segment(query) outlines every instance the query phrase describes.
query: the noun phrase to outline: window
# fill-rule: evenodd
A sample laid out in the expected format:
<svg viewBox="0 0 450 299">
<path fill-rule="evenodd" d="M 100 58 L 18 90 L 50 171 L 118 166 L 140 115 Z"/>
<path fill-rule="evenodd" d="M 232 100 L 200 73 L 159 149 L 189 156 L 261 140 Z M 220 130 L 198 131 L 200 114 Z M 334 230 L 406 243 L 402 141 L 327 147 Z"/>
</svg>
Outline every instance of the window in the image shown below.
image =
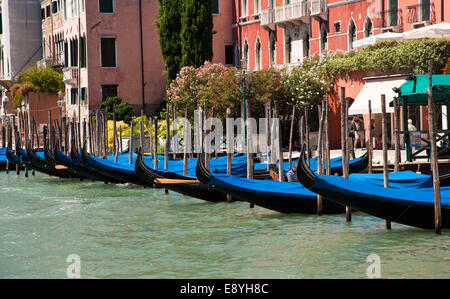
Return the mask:
<svg viewBox="0 0 450 299">
<path fill-rule="evenodd" d="M 45 20 L 46 13 L 45 12 L 45 8 L 41 8 L 41 19 L 44 20 Z"/>
<path fill-rule="evenodd" d="M 81 103 L 84 105 L 88 104 L 87 103 L 87 89 L 88 88 L 85 87 L 81 88 Z"/>
<path fill-rule="evenodd" d="M 50 6 L 51 5 L 47 5 L 46 8 L 46 17 L 49 18 L 51 13 Z"/>
<path fill-rule="evenodd" d="M 117 97 L 118 93 L 117 94 L 117 89 L 118 85 L 112 84 L 110 85 L 102 85 L 102 102 L 106 100 L 107 98 L 112 97 Z"/>
<path fill-rule="evenodd" d="M 220 0 L 212 0 L 212 13 L 215 14 L 219 14 L 220 12 Z"/>
<path fill-rule="evenodd" d="M 246 0 L 242 0 L 242 16 L 247 16 L 248 14 L 248 1 Z"/>
<path fill-rule="evenodd" d="M 286 51 L 285 59 L 285 63 L 289 64 L 290 62 L 291 64 L 291 55 L 292 41 L 289 35 L 286 36 L 285 47 L 285 53 Z"/>
<path fill-rule="evenodd" d="M 354 43 L 357 39 L 356 34 L 356 28 L 355 23 L 351 19 L 349 26 L 348 36 L 349 44 L 348 48 L 349 50 L 353 50 L 353 41 Z"/>
<path fill-rule="evenodd" d="M 248 45 L 247 40 L 245 40 L 243 50 L 244 51 L 243 54 L 243 58 L 247 60 L 246 65 L 247 69 L 249 69 L 249 49 Z"/>
<path fill-rule="evenodd" d="M 255 14 L 259 14 L 260 13 L 260 9 L 261 5 L 260 0 L 254 0 L 254 12 Z"/>
<path fill-rule="evenodd" d="M 71 53 L 71 67 L 78 66 L 78 40 L 76 39 L 70 41 Z"/>
<path fill-rule="evenodd" d="M 58 5 L 57 1 L 53 1 L 52 4 L 52 13 L 55 14 L 59 11 L 58 9 Z"/>
<path fill-rule="evenodd" d="M 101 66 L 104 67 L 116 67 L 116 39 L 114 38 L 101 38 Z"/>
<path fill-rule="evenodd" d="M 102 13 L 113 13 L 114 11 L 114 7 L 113 0 L 99 0 L 99 12 Z"/>
<path fill-rule="evenodd" d="M 81 68 L 85 68 L 86 66 L 86 37 L 84 36 L 82 36 L 80 40 L 80 66 Z"/>
<path fill-rule="evenodd" d="M 321 34 L 321 52 L 326 52 L 328 49 L 328 34 L 326 28 L 323 28 Z"/>
<path fill-rule="evenodd" d="M 234 56 L 233 50 L 233 46 L 231 45 L 226 45 L 225 48 L 225 63 L 228 65 L 233 65 L 233 54 Z"/>
<path fill-rule="evenodd" d="M 398 0 L 390 0 L 389 3 L 389 14 L 388 12 L 389 22 L 390 26 L 397 26 L 398 24 Z"/>
<path fill-rule="evenodd" d="M 303 57 L 309 57 L 310 55 L 310 38 L 309 34 L 306 33 L 303 40 L 303 51 L 304 49 Z"/>
<path fill-rule="evenodd" d="M 373 35 L 373 26 L 372 22 L 370 18 L 367 18 L 366 21 L 364 31 L 364 36 L 365 38 L 369 37 Z"/>
<path fill-rule="evenodd" d="M 271 33 L 270 37 L 270 41 L 269 58 L 270 64 L 271 66 L 276 64 L 276 42 L 273 33 Z"/>
<path fill-rule="evenodd" d="M 78 88 L 71 88 L 71 105 L 77 105 L 78 101 Z"/>
<path fill-rule="evenodd" d="M 335 21 L 334 24 L 334 33 L 340 33 L 341 31 L 341 21 Z"/>
<path fill-rule="evenodd" d="M 255 70 L 260 70 L 261 68 L 261 44 L 259 39 L 258 38 L 255 47 Z"/>
<path fill-rule="evenodd" d="M 64 44 L 64 67 L 68 67 L 69 65 L 69 46 L 67 41 L 65 41 Z"/>
<path fill-rule="evenodd" d="M 0 34 L 3 34 L 3 30 L 2 19 L 2 14 L 0 11 Z"/>
<path fill-rule="evenodd" d="M 275 7 L 275 0 L 269 0 L 269 9 L 274 9 Z"/>
<path fill-rule="evenodd" d="M 64 0 L 64 19 L 67 20 L 67 0 Z"/>
<path fill-rule="evenodd" d="M 420 7 L 422 8 L 418 11 L 420 11 L 420 20 L 423 21 L 428 21 L 431 19 L 430 12 L 431 12 L 430 5 L 430 0 L 421 0 Z"/>
</svg>

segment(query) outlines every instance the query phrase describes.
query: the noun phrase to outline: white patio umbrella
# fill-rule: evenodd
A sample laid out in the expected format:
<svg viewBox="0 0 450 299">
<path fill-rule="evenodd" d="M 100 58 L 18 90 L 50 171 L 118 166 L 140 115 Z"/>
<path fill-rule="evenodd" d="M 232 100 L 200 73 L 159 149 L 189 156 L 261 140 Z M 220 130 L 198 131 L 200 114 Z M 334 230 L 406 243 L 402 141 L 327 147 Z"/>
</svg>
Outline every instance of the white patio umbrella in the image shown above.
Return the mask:
<svg viewBox="0 0 450 299">
<path fill-rule="evenodd" d="M 386 32 L 379 34 L 375 35 L 353 42 L 353 48 L 359 48 L 374 44 L 379 41 L 389 40 L 393 39 L 394 40 L 399 40 L 403 39 L 403 34 L 399 33 L 391 32 Z"/>
<path fill-rule="evenodd" d="M 405 32 L 403 34 L 405 39 L 410 39 L 431 38 L 446 38 L 444 37 L 450 38 L 450 23 L 439 23 L 432 25 L 423 27 Z"/>
</svg>

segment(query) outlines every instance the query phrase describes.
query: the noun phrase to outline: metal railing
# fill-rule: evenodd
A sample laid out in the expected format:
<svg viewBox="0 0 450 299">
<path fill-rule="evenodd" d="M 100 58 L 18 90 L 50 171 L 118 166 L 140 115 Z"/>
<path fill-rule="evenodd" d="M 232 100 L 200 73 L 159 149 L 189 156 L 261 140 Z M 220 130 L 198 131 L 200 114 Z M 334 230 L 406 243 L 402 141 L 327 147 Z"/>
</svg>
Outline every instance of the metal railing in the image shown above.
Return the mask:
<svg viewBox="0 0 450 299">
<path fill-rule="evenodd" d="M 401 31 L 403 27 L 403 19 L 402 10 L 400 9 L 397 9 L 393 10 L 387 10 L 378 12 L 378 27 L 382 28 L 393 27 L 399 27 Z"/>
<path fill-rule="evenodd" d="M 434 4 L 427 3 L 425 4 L 419 4 L 415 5 L 407 6 L 408 12 L 408 17 L 407 19 L 408 23 L 415 23 L 419 22 L 428 21 L 435 22 L 435 9 Z"/>
</svg>

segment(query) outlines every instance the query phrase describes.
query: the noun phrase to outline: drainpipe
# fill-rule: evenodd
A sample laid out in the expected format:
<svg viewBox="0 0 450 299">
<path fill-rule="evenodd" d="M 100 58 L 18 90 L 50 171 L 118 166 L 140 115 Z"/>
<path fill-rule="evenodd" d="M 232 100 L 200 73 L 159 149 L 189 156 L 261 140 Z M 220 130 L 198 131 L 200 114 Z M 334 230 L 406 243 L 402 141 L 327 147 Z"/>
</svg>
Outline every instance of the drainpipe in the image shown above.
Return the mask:
<svg viewBox="0 0 450 299">
<path fill-rule="evenodd" d="M 241 54 L 242 48 L 241 49 L 242 43 L 242 28 L 240 23 L 241 7 L 241 1 L 238 1 L 238 12 L 237 19 L 238 29 L 238 33 L 239 51 L 239 69 L 241 68 L 240 61 Z"/>
<path fill-rule="evenodd" d="M 446 1 L 442 0 L 441 1 L 441 22 L 444 22 L 444 10 L 445 12 L 444 6 L 444 2 Z"/>
<path fill-rule="evenodd" d="M 144 61 L 143 46 L 143 42 L 142 13 L 142 0 L 139 0 L 139 17 L 140 37 L 140 44 L 141 64 L 141 80 L 142 100 L 142 111 L 145 111 L 145 85 L 144 66 Z"/>
</svg>

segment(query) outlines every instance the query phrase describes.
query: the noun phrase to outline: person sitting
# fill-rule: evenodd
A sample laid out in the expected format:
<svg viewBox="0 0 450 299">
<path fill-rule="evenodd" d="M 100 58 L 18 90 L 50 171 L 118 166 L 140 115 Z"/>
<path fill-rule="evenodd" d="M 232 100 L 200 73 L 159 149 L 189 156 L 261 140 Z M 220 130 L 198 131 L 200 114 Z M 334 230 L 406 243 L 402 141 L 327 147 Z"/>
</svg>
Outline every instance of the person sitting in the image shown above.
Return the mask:
<svg viewBox="0 0 450 299">
<path fill-rule="evenodd" d="M 298 182 L 298 179 L 296 174 L 298 166 L 298 164 L 295 164 L 293 168 L 294 169 L 289 170 L 286 175 L 287 177 L 288 182 Z"/>
</svg>

